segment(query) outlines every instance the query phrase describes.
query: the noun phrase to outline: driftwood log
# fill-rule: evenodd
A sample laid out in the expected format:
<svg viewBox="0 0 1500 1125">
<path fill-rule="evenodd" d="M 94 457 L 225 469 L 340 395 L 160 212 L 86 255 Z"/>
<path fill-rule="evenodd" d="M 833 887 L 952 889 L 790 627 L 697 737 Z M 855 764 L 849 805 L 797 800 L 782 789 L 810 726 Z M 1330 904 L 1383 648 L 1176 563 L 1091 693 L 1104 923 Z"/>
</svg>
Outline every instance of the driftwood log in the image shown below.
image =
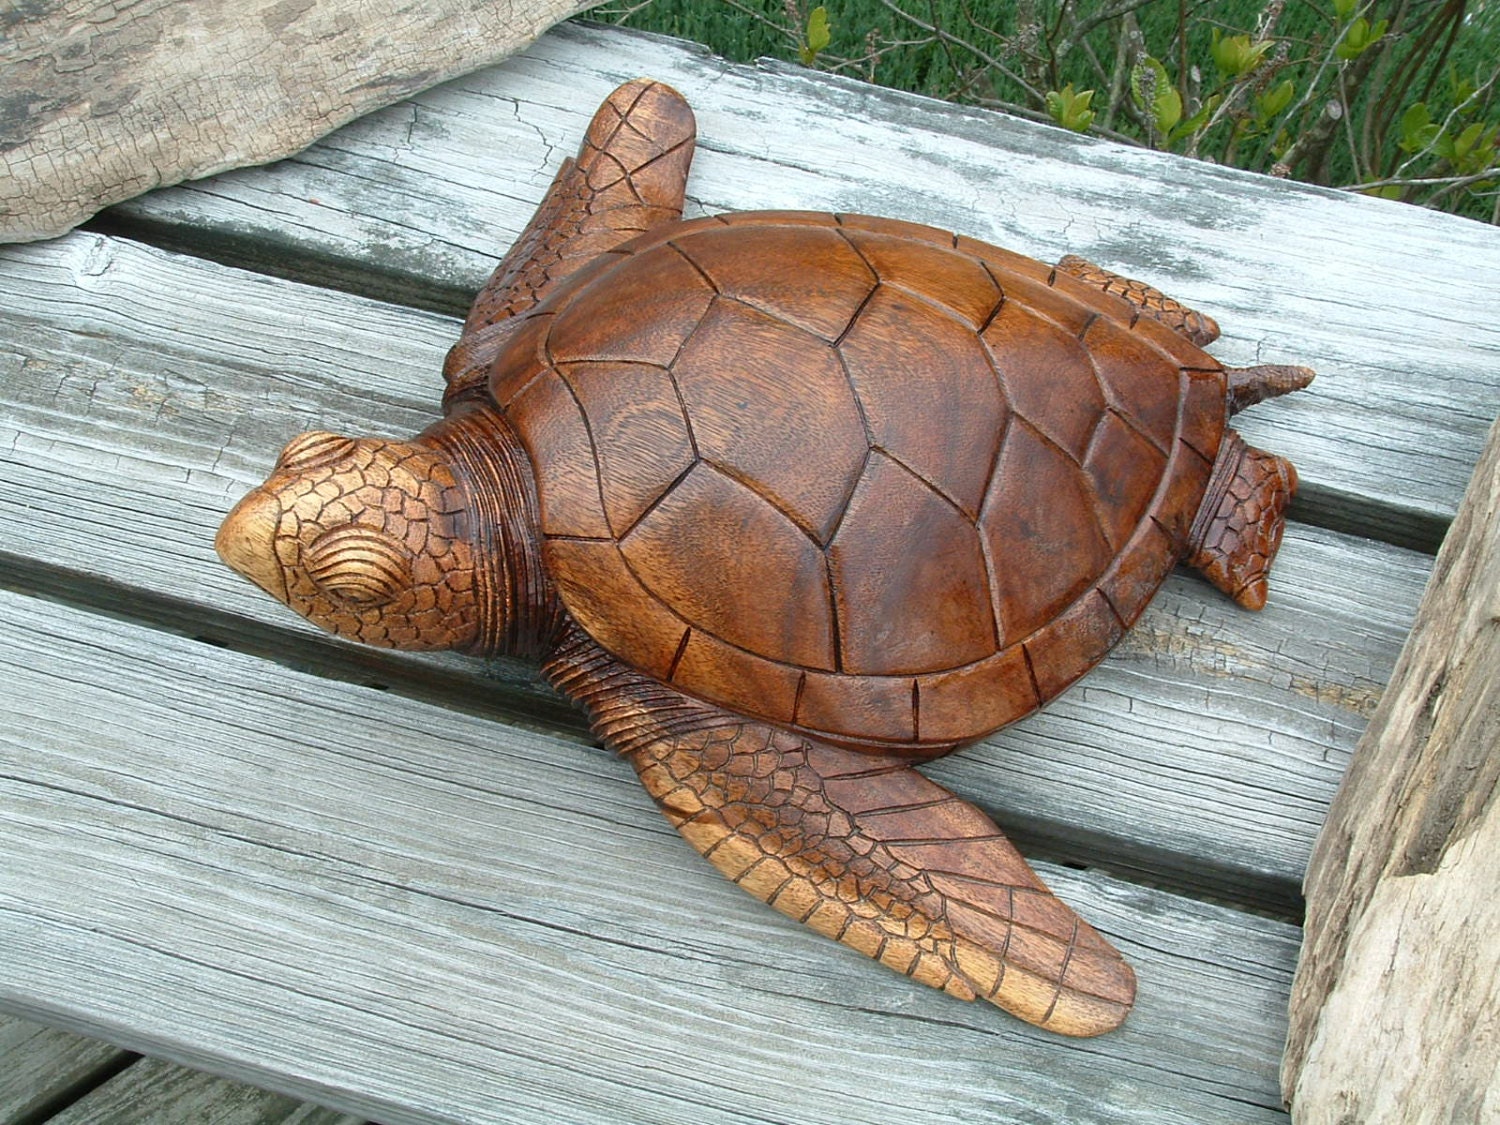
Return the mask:
<svg viewBox="0 0 1500 1125">
<path fill-rule="evenodd" d="M 512 0 L 500 6 L 484 0 L 376 0 L 369 2 L 294 0 L 198 0 L 190 4 L 153 0 L 124 4 L 87 0 L 39 0 L 0 14 L 0 241 L 31 241 L 60 235 L 106 206 L 157 187 L 287 156 L 348 121 L 449 78 L 502 59 L 529 44 L 548 27 L 589 5 L 579 0 Z"/>
<path fill-rule="evenodd" d="M 1500 1112 L 1500 901 L 1495 892 L 1500 860 L 1500 751 L 1500 423 L 1496 423 L 1446 543 L 1438 557 L 1422 606 L 1385 698 L 1359 746 L 1313 853 L 1306 881 L 1306 940 L 1293 990 L 1289 1042 L 1283 1068 L 1283 1090 L 1297 1121 L 1313 1125 L 1359 1122 L 1443 1123 L 1493 1121 Z"/>
</svg>

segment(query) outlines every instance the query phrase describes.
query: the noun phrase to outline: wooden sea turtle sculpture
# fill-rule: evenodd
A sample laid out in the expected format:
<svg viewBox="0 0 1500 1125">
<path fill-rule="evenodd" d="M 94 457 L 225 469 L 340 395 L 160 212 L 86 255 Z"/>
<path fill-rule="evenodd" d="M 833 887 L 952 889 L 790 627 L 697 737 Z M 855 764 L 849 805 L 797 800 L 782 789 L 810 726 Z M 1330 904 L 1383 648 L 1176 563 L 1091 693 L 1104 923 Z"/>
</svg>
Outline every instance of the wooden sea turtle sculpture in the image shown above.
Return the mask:
<svg viewBox="0 0 1500 1125">
<path fill-rule="evenodd" d="M 1233 411 L 1311 380 L 1303 367 L 1224 368 L 1200 348 L 1218 335 L 1213 322 L 1152 290 L 1071 257 L 1054 266 L 920 225 L 852 215 L 770 212 L 680 220 L 696 127 L 687 103 L 671 88 L 643 79 L 616 90 L 595 116 L 577 160 L 564 163 L 534 219 L 479 295 L 447 363 L 444 419 L 408 442 L 307 433 L 288 443 L 272 474 L 227 517 L 216 544 L 225 562 L 325 629 L 373 645 L 539 657 L 552 684 L 585 707 L 600 738 L 626 758 L 679 833 L 735 883 L 781 911 L 917 980 L 1071 1036 L 1116 1028 L 1134 1003 L 1135 976 L 1117 951 L 1045 887 L 988 817 L 914 769 L 1039 708 L 1099 661 L 1134 621 L 1176 561 L 1185 560 L 1245 607 L 1259 608 L 1297 475 L 1284 459 L 1250 448 L 1225 424 Z"/>
</svg>

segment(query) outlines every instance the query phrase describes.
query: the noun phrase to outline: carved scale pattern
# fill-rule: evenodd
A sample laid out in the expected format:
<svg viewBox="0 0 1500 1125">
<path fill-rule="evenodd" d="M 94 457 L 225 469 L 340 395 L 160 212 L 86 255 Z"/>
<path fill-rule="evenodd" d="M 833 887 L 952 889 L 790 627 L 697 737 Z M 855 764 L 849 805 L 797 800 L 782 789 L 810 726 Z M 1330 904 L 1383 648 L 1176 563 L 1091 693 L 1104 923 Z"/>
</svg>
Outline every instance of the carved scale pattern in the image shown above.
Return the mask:
<svg viewBox="0 0 1500 1125">
<path fill-rule="evenodd" d="M 1216 473 L 1210 492 L 1206 495 L 1190 535 L 1190 550 L 1184 562 L 1201 570 L 1208 579 L 1247 609 L 1259 610 L 1267 603 L 1269 567 L 1279 548 L 1284 528 L 1283 515 L 1298 486 L 1296 468 L 1283 457 L 1250 446 L 1231 429 L 1226 435 L 1223 453 L 1224 471 Z"/>
<path fill-rule="evenodd" d="M 219 551 L 249 561 L 247 574 L 270 593 L 340 636 L 377 646 L 415 650 L 470 647 L 478 637 L 484 602 L 471 539 L 474 516 L 448 462 L 423 444 L 340 437 L 316 431 L 294 439 L 283 452 L 269 481 L 248 496 L 220 536 Z"/>
<path fill-rule="evenodd" d="M 1059 269 L 1105 291 L 1118 294 L 1149 313 L 1158 320 L 1179 332 L 1198 346 L 1205 346 L 1217 339 L 1220 333 L 1218 325 L 1213 319 L 1186 306 L 1149 285 L 1108 271 L 1077 255 L 1066 255 L 1057 262 Z"/>
<path fill-rule="evenodd" d="M 378 645 L 544 654 L 550 681 L 586 707 L 601 738 L 625 755 L 679 832 L 736 884 L 790 916 L 920 981 L 965 998 L 983 997 L 1052 1031 L 1091 1036 L 1118 1026 L 1134 999 L 1134 975 L 1108 944 L 1051 894 L 983 813 L 925 778 L 909 764 L 1002 725 L 1059 692 L 1111 646 L 1182 551 L 1242 604 L 1256 604 L 1296 473 L 1225 432 L 1226 372 L 1187 339 L 1211 339 L 1213 323 L 1142 285 L 1072 259 L 1055 269 L 995 247 L 907 223 L 845 215 L 775 213 L 679 222 L 695 127 L 687 104 L 671 89 L 643 79 L 620 88 L 598 112 L 576 162 L 565 163 L 537 216 L 480 295 L 448 365 L 447 417 L 409 444 L 313 433 L 292 441 L 272 477 L 227 518 L 216 546 L 233 567 L 325 628 Z M 1228 400 L 1235 408 L 1306 385 L 1312 372 L 1279 366 L 1229 373 Z"/>
</svg>

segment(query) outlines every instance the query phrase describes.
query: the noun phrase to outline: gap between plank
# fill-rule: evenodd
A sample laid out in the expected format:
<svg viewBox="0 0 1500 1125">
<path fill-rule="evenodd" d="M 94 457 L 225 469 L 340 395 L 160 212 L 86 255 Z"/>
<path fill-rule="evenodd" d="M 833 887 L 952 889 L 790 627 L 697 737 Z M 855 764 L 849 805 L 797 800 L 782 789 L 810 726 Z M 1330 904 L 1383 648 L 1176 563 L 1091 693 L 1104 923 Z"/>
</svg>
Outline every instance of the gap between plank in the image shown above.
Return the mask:
<svg viewBox="0 0 1500 1125">
<path fill-rule="evenodd" d="M 582 712 L 544 687 L 532 692 L 486 676 L 479 660 L 457 671 L 378 649 L 353 646 L 330 637 L 275 626 L 45 564 L 0 551 L 0 588 L 262 659 L 307 675 L 356 684 L 522 729 L 583 744 L 596 743 Z M 1301 890 L 1290 880 L 1262 877 L 1113 837 L 1052 821 L 1018 822 L 1014 814 L 999 814 L 1006 834 L 1030 859 L 1113 876 L 1119 880 L 1293 924 L 1301 922 Z"/>
</svg>

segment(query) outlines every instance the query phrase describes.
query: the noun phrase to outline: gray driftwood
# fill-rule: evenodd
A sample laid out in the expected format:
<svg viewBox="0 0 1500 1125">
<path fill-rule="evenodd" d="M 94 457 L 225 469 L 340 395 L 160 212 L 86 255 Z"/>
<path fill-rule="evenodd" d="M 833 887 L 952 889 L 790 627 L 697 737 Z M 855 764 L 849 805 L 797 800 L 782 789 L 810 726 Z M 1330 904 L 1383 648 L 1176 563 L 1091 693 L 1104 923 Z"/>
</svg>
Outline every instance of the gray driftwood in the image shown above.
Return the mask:
<svg viewBox="0 0 1500 1125">
<path fill-rule="evenodd" d="M 1307 938 L 1298 969 L 1283 1084 L 1298 1123 L 1333 1125 L 1347 1121 L 1442 1125 L 1500 1120 L 1500 894 L 1500 627 L 1500 426 L 1497 422 L 1436 567 L 1392 684 L 1358 749 L 1316 847 L 1307 877 Z"/>
<path fill-rule="evenodd" d="M 105 206 L 159 186 L 286 156 L 349 120 L 455 75 L 497 61 L 525 46 L 554 23 L 588 5 L 580 0 L 472 0 L 337 2 L 306 0 L 146 0 L 125 4 L 99 0 L 42 0 L 11 7 L 0 23 L 0 241 L 25 241 L 59 235 Z"/>
</svg>

